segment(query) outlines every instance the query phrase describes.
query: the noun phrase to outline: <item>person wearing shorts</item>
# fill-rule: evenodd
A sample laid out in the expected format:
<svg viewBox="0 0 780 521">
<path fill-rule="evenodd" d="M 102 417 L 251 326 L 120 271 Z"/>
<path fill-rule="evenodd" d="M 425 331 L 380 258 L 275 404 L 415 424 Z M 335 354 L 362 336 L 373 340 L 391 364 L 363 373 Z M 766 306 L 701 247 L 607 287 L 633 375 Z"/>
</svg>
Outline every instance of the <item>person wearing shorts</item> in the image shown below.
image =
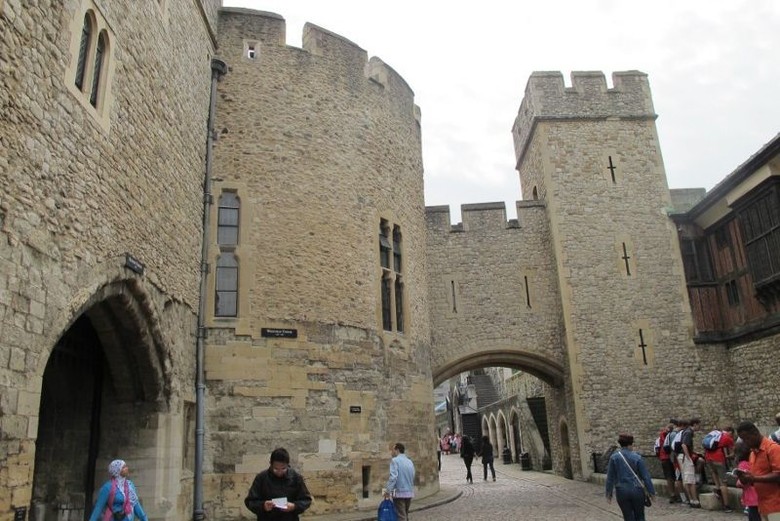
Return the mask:
<svg viewBox="0 0 780 521">
<path fill-rule="evenodd" d="M 710 450 L 705 450 L 705 459 L 708 471 L 715 487 L 715 493 L 719 496 L 722 506 L 724 512 L 732 512 L 729 504 L 728 487 L 726 480 L 727 466 L 727 459 L 730 458 L 734 445 L 733 428 L 729 426 L 723 429 L 716 449 Z"/>
<path fill-rule="evenodd" d="M 685 491 L 689 499 L 691 508 L 701 508 L 696 483 L 696 471 L 693 456 L 693 445 L 694 433 L 699 430 L 701 421 L 697 418 L 692 418 L 687 427 L 683 432 L 681 440 L 681 451 L 677 456 L 677 460 L 682 473 L 682 480 Z"/>
<path fill-rule="evenodd" d="M 671 436 L 674 431 L 675 423 L 669 423 L 659 432 L 659 445 L 658 456 L 670 495 L 670 503 L 681 502 L 680 494 L 676 494 L 675 477 L 675 469 L 672 459 L 674 454 L 667 453 L 664 447 L 664 443 L 667 436 Z"/>
</svg>

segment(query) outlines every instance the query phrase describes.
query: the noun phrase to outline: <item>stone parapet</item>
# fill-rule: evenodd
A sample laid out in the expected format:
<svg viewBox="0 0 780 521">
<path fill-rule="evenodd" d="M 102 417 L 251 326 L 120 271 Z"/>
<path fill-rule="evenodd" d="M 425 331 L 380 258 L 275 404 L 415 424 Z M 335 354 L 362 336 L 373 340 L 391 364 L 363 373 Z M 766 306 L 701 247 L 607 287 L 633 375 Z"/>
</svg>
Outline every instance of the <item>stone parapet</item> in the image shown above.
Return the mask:
<svg viewBox="0 0 780 521">
<path fill-rule="evenodd" d="M 614 72 L 612 76 L 613 88 L 608 88 L 604 73 L 596 71 L 571 72 L 572 87 L 565 87 L 562 72 L 534 72 L 528 80 L 524 96 L 512 129 L 516 156 L 518 163 L 524 154 L 538 119 L 609 119 L 632 118 L 653 119 L 657 116 L 654 111 L 647 74 L 637 71 Z"/>
</svg>

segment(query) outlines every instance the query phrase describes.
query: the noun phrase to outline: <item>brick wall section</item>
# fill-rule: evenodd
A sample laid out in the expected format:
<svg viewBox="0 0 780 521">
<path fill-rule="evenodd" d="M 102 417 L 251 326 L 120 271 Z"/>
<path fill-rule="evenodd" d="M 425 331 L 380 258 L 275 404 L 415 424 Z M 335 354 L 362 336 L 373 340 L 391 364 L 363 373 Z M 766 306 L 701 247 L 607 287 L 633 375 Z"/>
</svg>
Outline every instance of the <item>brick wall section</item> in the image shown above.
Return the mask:
<svg viewBox="0 0 780 521">
<path fill-rule="evenodd" d="M 115 35 L 110 43 L 113 72 L 108 131 L 68 91 L 65 76 L 70 63 L 71 26 L 80 26 L 84 14 L 79 1 L 63 2 L 5 2 L 0 25 L 0 178 L 3 188 L 0 197 L 0 330 L 0 369 L 3 439 L 0 443 L 0 457 L 4 462 L 0 477 L 0 518 L 4 519 L 11 506 L 29 505 L 41 377 L 53 344 L 105 283 L 133 276 L 121 269 L 123 252 L 130 252 L 146 265 L 146 275 L 141 284 L 157 309 L 167 362 L 177 367 L 167 375 L 175 392 L 191 392 L 193 378 L 191 360 L 193 311 L 198 301 L 198 260 L 206 120 L 208 108 L 211 48 L 202 16 L 192 3 L 167 1 L 167 16 L 162 16 L 156 2 L 108 1 L 94 2 Z M 182 52 L 182 42 L 187 42 L 187 52 Z M 150 506 L 156 497 L 148 496 Z"/>
<path fill-rule="evenodd" d="M 401 440 L 417 466 L 419 495 L 424 496 L 438 489 L 433 438 L 434 419 L 430 368 L 430 332 L 427 312 L 427 284 L 419 114 L 409 87 L 394 71 L 347 39 L 307 23 L 301 49 L 284 45 L 285 21 L 273 13 L 226 8 L 220 11 L 220 52 L 231 71 L 219 84 L 215 191 L 235 189 L 252 221 L 241 221 L 240 268 L 248 297 L 237 319 L 211 319 L 206 365 L 209 394 L 207 479 L 213 501 L 208 510 L 219 520 L 248 515 L 242 501 L 253 475 L 267 467 L 270 452 L 281 444 L 290 450 L 294 466 L 302 471 L 315 498 L 312 513 L 331 513 L 374 507 L 389 470 L 389 444 Z M 401 227 L 406 308 L 404 334 L 382 332 L 380 297 L 379 218 Z M 261 327 L 296 328 L 297 339 L 261 338 Z M 370 467 L 369 498 L 363 498 L 362 467 Z M 256 44 L 257 56 L 253 61 L 244 54 L 248 44 Z M 350 406 L 360 406 L 361 413 L 350 413 Z"/>
</svg>

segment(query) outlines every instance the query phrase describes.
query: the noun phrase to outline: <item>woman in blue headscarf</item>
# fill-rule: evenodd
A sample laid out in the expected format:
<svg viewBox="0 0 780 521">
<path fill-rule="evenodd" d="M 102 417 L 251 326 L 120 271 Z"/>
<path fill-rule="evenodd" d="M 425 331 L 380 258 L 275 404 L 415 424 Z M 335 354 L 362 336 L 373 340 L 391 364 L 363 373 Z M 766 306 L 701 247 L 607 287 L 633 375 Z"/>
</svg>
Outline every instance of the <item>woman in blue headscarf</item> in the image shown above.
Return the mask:
<svg viewBox="0 0 780 521">
<path fill-rule="evenodd" d="M 104 484 L 101 488 L 89 521 L 132 521 L 136 519 L 147 521 L 147 517 L 139 501 L 134 484 L 128 479 L 129 469 L 124 460 L 113 460 L 108 468 L 111 479 Z"/>
</svg>

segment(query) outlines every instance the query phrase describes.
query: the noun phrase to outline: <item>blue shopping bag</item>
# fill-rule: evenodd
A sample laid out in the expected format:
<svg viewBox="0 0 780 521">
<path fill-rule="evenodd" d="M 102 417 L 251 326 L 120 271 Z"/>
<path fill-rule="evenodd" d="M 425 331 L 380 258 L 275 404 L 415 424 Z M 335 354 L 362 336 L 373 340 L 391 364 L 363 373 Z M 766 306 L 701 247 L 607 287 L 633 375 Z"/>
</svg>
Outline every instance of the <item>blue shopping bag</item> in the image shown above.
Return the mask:
<svg viewBox="0 0 780 521">
<path fill-rule="evenodd" d="M 377 517 L 377 521 L 397 521 L 397 516 L 394 504 L 391 499 L 384 499 L 380 504 L 378 510 Z"/>
</svg>

